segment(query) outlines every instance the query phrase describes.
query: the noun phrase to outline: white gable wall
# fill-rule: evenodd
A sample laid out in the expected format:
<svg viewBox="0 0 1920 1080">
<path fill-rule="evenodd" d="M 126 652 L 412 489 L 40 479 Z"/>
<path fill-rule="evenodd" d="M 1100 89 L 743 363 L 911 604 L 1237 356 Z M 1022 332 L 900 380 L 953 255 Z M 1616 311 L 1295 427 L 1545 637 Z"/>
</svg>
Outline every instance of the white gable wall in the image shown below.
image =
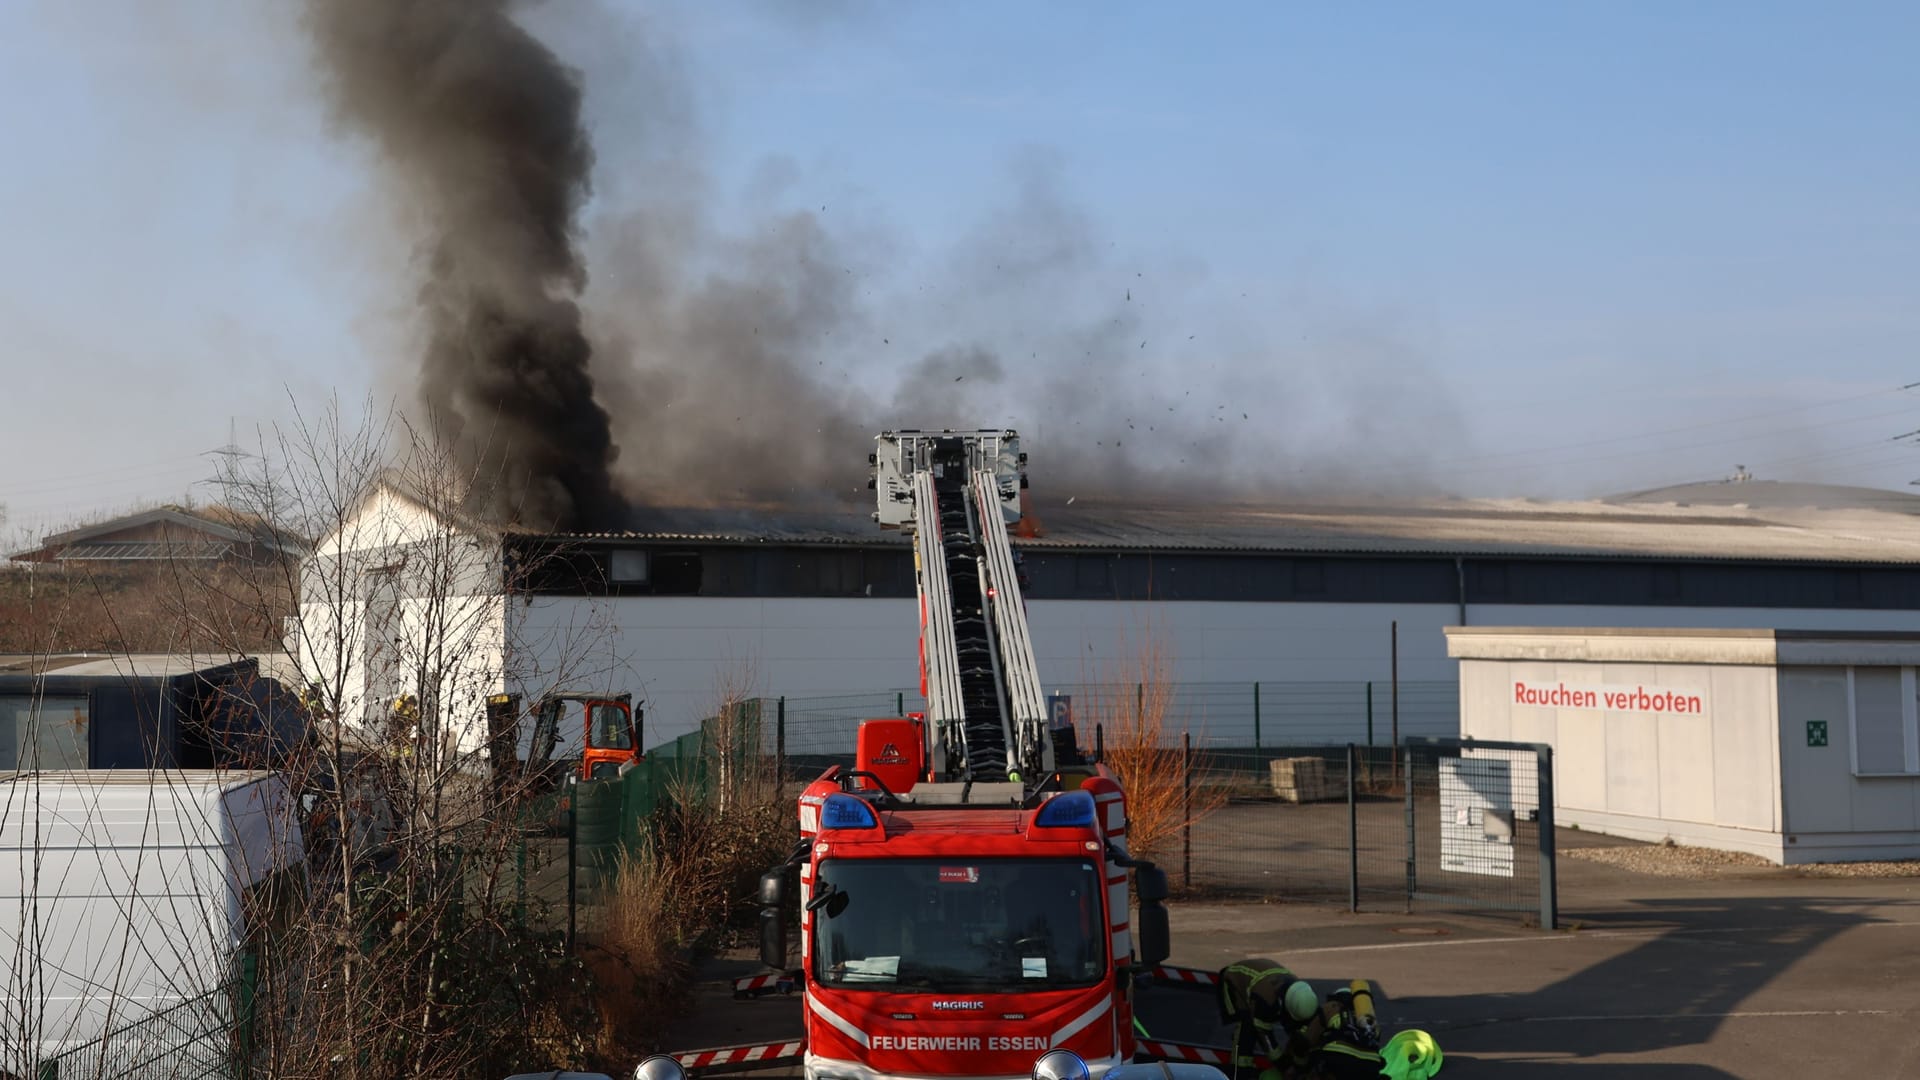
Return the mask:
<svg viewBox="0 0 1920 1080">
<path fill-rule="evenodd" d="M 507 603 L 501 589 L 501 555 L 498 540 L 457 529 L 409 498 L 383 485 L 374 488 L 350 517 L 321 541 L 303 569 L 300 615 L 287 647 L 304 683 L 320 683 L 327 698 L 337 697 L 343 723 L 358 728 L 379 717 L 399 693 L 439 699 L 440 725 L 459 750 L 479 753 L 485 746 L 485 697 L 505 688 Z"/>
</svg>

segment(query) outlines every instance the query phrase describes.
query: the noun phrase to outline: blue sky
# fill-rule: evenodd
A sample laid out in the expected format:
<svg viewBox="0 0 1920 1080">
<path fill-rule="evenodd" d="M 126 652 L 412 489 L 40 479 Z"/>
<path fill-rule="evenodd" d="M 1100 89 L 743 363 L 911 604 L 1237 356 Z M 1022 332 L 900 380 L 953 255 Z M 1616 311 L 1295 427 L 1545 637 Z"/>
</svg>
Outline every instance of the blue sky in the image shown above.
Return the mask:
<svg viewBox="0 0 1920 1080">
<path fill-rule="evenodd" d="M 749 236 L 770 204 L 816 211 L 872 276 L 866 328 L 924 346 L 980 335 L 1009 357 L 1027 341 L 1054 341 L 1047 318 L 1091 320 L 1125 290 L 1158 373 L 1196 371 L 1297 436 L 1234 446 L 1319 467 L 1300 439 L 1392 469 L 1423 461 L 1435 488 L 1461 494 L 1579 496 L 1723 475 L 1739 462 L 1763 475 L 1901 488 L 1920 475 L 1920 452 L 1890 439 L 1919 426 L 1920 339 L 1919 7 L 1895 4 L 835 4 L 709 3 L 661 7 L 551 0 L 530 6 L 529 24 L 584 73 L 600 169 L 586 224 L 599 306 L 620 306 L 613 250 L 594 229 L 637 197 L 659 197 L 660 117 L 688 117 L 671 145 L 708 183 L 703 198 L 714 230 Z M 210 471 L 202 452 L 337 394 L 350 404 L 407 392 L 409 248 L 364 146 L 328 125 L 289 3 L 92 1 L 0 4 L 0 127 L 9 145 L 0 174 L 0 338 L 11 421 L 0 428 L 0 498 L 16 531 L 131 500 L 173 497 Z M 1045 278 L 1051 294 L 995 298 L 957 268 L 1021 241 L 989 226 L 1036 172 L 1091 253 Z M 901 300 L 915 292 L 981 294 L 951 305 Z M 663 105 L 656 61 L 678 74 Z"/>
</svg>

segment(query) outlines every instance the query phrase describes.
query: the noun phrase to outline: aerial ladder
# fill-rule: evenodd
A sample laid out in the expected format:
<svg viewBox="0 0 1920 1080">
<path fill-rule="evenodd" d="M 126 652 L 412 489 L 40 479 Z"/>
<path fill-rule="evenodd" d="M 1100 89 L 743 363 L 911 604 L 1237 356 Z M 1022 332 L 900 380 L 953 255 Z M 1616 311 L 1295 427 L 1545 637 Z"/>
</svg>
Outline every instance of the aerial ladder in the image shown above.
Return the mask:
<svg viewBox="0 0 1920 1080">
<path fill-rule="evenodd" d="M 929 771 L 933 779 L 993 783 L 1045 776 L 1057 767 L 1008 526 L 1019 521 L 1026 460 L 1013 430 L 930 431 L 905 430 L 880 434 L 870 464 L 880 526 L 912 535 L 921 622 L 922 691 L 927 701 Z"/>
</svg>

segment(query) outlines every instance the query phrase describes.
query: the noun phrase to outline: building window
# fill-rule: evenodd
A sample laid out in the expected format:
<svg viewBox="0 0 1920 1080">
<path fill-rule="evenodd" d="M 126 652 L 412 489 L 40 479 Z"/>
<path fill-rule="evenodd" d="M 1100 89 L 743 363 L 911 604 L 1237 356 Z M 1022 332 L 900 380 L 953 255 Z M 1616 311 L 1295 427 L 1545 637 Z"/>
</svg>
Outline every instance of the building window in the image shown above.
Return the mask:
<svg viewBox="0 0 1920 1080">
<path fill-rule="evenodd" d="M 1920 698 L 1917 693 L 1914 668 L 1850 667 L 1848 687 L 1853 773 L 1863 776 L 1920 774 Z"/>
<path fill-rule="evenodd" d="M 81 695 L 63 696 L 18 694 L 0 696 L 0 771 L 84 769 L 88 767 L 88 727 L 90 714 L 88 697 Z"/>
<path fill-rule="evenodd" d="M 668 552 L 660 554 L 652 560 L 652 592 L 657 595 L 700 595 L 702 582 L 702 559 L 698 552 Z"/>
<path fill-rule="evenodd" d="M 647 552 L 643 549 L 623 549 L 617 548 L 610 551 L 609 572 L 610 580 L 616 584 L 641 584 L 648 580 L 648 565 Z"/>
</svg>

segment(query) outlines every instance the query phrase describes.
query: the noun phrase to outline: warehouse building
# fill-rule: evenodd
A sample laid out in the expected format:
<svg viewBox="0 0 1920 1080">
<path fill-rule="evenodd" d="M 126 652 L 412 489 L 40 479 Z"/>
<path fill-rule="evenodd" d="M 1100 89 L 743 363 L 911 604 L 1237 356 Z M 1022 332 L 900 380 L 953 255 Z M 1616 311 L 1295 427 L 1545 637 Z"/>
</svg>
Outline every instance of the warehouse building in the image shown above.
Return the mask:
<svg viewBox="0 0 1920 1080">
<path fill-rule="evenodd" d="M 1050 689 L 1134 682 L 1152 645 L 1151 675 L 1180 685 L 1181 724 L 1214 745 L 1276 744 L 1365 742 L 1368 690 L 1377 742 L 1388 739 L 1391 679 L 1402 684 L 1401 735 L 1457 732 L 1456 670 L 1445 626 L 1686 627 L 1920 632 L 1920 499 L 1895 493 L 1758 482 L 1700 485 L 1590 503 L 1458 500 L 1399 505 L 1139 507 L 1084 500 L 1031 503 L 1020 550 L 1038 663 Z M 918 666 L 911 552 L 900 536 L 879 530 L 862 507 L 836 513 L 652 512 L 628 532 L 559 535 L 491 532 L 384 480 L 309 561 L 293 652 L 310 671 L 341 665 L 372 702 L 399 690 L 426 657 L 405 655 L 435 592 L 458 596 L 462 653 L 474 664 L 456 680 L 473 705 L 503 686 L 533 697 L 542 688 L 631 691 L 647 707 L 647 745 L 690 731 L 726 687 L 797 699 L 862 694 L 856 709 L 891 699 L 912 709 Z M 1437 707 L 1417 709 L 1423 686 Z"/>
<path fill-rule="evenodd" d="M 1545 743 L 1555 748 L 1555 823 L 1612 835 L 1750 852 L 1779 863 L 1920 858 L 1920 721 L 1915 673 L 1920 664 L 1920 632 L 1737 629 L 1457 627 L 1446 630 L 1450 653 L 1460 661 L 1461 734 L 1476 739 Z"/>
</svg>

